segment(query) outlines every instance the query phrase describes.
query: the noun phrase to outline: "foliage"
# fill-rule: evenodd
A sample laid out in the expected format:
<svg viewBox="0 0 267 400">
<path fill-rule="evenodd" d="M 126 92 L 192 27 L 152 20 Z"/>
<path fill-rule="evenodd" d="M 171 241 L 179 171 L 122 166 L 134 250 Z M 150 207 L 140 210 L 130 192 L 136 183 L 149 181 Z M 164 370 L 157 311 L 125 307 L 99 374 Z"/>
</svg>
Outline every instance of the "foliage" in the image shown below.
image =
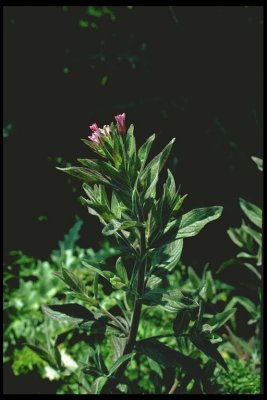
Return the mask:
<svg viewBox="0 0 267 400">
<path fill-rule="evenodd" d="M 181 257 L 183 239 L 196 235 L 207 223 L 216 219 L 221 215 L 222 207 L 217 206 L 192 210 L 186 213 L 181 212 L 184 199 L 176 189 L 174 178 L 169 170 L 162 192 L 157 199 L 157 185 L 160 173 L 166 162 L 173 144 L 174 139 L 155 157 L 149 163 L 147 160 L 155 135 L 151 136 L 137 152 L 132 124 L 125 135 L 125 113 L 116 117 L 117 125 L 112 124 L 100 130 L 95 123 L 91 127 L 93 134 L 85 143 L 104 160 L 79 159 L 82 167 L 59 168 L 69 174 L 82 180 L 87 197 L 80 200 L 88 207 L 89 213 L 96 215 L 104 226 L 102 233 L 115 239 L 120 256 L 117 260 L 114 267 L 98 265 L 86 260 L 82 262 L 83 266 L 95 273 L 93 289 L 87 286 L 85 280 L 63 267 L 56 275 L 68 289 L 71 296 L 82 301 L 86 307 L 82 308 L 70 304 L 43 307 L 43 311 L 53 319 L 74 323 L 94 337 L 98 343 L 102 343 L 101 334 L 110 335 L 114 343 L 113 365 L 108 367 L 103 360 L 95 361 L 99 350 L 91 349 L 93 361 L 81 371 L 96 377 L 88 392 L 97 393 L 114 393 L 118 390 L 128 393 L 131 385 L 122 386 L 124 379 L 124 373 L 131 359 L 138 353 L 144 354 L 159 365 L 181 371 L 197 384 L 204 381 L 203 371 L 200 361 L 162 343 L 158 339 L 165 336 L 172 336 L 176 341 L 179 349 L 180 336 L 185 337 L 195 347 L 227 369 L 226 364 L 215 344 L 219 336 L 213 332 L 233 316 L 235 309 L 227 310 L 204 319 L 204 294 L 207 283 L 196 289 L 189 297 L 184 295 L 180 287 L 168 288 L 159 287 L 162 280 L 175 266 Z M 142 315 L 142 308 L 157 306 L 176 315 L 172 331 L 155 337 L 147 337 L 138 340 L 138 328 Z M 118 290 L 124 301 L 118 300 L 117 305 L 120 310 L 120 315 L 114 315 L 104 308 L 98 294 L 98 281 L 100 277 L 110 283 L 114 292 Z"/>
<path fill-rule="evenodd" d="M 218 393 L 229 394 L 256 394 L 260 393 L 260 374 L 257 368 L 253 368 L 253 366 L 251 362 L 233 359 L 228 360 L 229 374 L 227 374 L 223 371 L 216 371 L 215 376 L 215 380 L 218 387 Z"/>
<path fill-rule="evenodd" d="M 169 169 L 161 191 L 157 186 L 160 172 L 167 160 L 173 141 L 149 162 L 148 155 L 155 136 L 151 136 L 137 152 L 132 125 L 127 133 L 120 133 L 121 126 L 111 124 L 108 130 L 97 129 L 97 135 L 84 142 L 103 159 L 79 160 L 84 167 L 61 168 L 66 172 L 85 181 L 83 187 L 87 196 L 81 200 L 91 214 L 96 215 L 103 226 L 103 234 L 110 237 L 99 252 L 79 248 L 76 244 L 82 224 L 79 218 L 48 261 L 37 261 L 19 252 L 11 253 L 18 258 L 7 269 L 5 276 L 5 308 L 8 314 L 4 335 L 5 362 L 11 361 L 14 374 L 23 374 L 37 367 L 42 378 L 59 381 L 57 393 L 123 393 L 127 394 L 150 393 L 259 393 L 259 359 L 260 347 L 257 335 L 248 342 L 235 334 L 236 314 L 241 304 L 256 322 L 261 312 L 250 299 L 233 295 L 234 287 L 215 278 L 207 263 L 200 276 L 191 266 L 186 266 L 180 261 L 184 239 L 196 235 L 207 223 L 221 216 L 222 208 L 218 206 L 196 209 L 185 213 L 182 206 L 186 196 L 180 195 Z M 11 291 L 11 279 L 19 279 L 19 287 Z"/>
</svg>

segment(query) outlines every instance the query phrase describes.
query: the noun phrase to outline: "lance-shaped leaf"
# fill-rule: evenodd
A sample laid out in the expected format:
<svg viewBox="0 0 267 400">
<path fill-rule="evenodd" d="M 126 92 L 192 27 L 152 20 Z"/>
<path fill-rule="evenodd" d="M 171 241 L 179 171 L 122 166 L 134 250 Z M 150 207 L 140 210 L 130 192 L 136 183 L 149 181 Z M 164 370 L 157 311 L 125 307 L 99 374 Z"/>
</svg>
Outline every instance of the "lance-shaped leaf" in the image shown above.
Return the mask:
<svg viewBox="0 0 267 400">
<path fill-rule="evenodd" d="M 116 271 L 117 275 L 121 280 L 123 283 L 127 284 L 128 282 L 128 277 L 126 269 L 123 264 L 122 259 L 123 258 L 119 257 L 116 262 Z"/>
<path fill-rule="evenodd" d="M 145 143 L 141 146 L 138 152 L 139 170 L 141 172 L 143 170 L 149 154 L 152 144 L 155 138 L 155 134 L 153 134 L 153 135 L 149 137 Z"/>
<path fill-rule="evenodd" d="M 170 143 L 163 149 L 161 153 L 160 153 L 149 162 L 143 171 L 139 178 L 142 188 L 145 189 L 145 193 L 144 198 L 147 199 L 150 197 L 155 197 L 156 190 L 156 186 L 159 176 L 159 174 L 168 158 L 175 139 L 172 139 Z"/>
<path fill-rule="evenodd" d="M 251 156 L 251 159 L 255 162 L 257 166 L 260 171 L 263 171 L 263 160 L 255 156 Z"/>
<path fill-rule="evenodd" d="M 216 345 L 211 343 L 205 335 L 205 333 L 196 334 L 193 334 L 189 336 L 192 343 L 209 357 L 213 359 L 219 364 L 228 372 L 228 368 L 223 358 L 217 349 Z"/>
<path fill-rule="evenodd" d="M 191 318 L 191 314 L 189 310 L 184 309 L 179 311 L 178 311 L 177 315 L 173 323 L 173 330 L 176 336 L 177 336 L 185 332 L 185 331 L 188 327 Z"/>
<path fill-rule="evenodd" d="M 262 210 L 257 206 L 241 198 L 239 200 L 241 209 L 244 213 L 249 219 L 251 221 L 257 226 L 260 228 L 262 228 Z"/>
<path fill-rule="evenodd" d="M 183 247 L 183 240 L 178 239 L 178 240 L 163 246 L 159 248 L 154 250 L 151 262 L 151 268 L 147 274 L 148 278 L 147 286 L 152 288 L 159 284 L 164 276 L 172 270 L 176 266 L 180 259 Z"/>
<path fill-rule="evenodd" d="M 94 203 L 94 202 L 87 199 L 81 196 L 80 195 L 80 200 L 82 205 L 86 205 L 88 209 L 88 212 L 92 215 L 97 215 L 101 223 L 106 224 L 106 222 L 110 222 L 115 216 L 106 206 L 98 203 Z"/>
<path fill-rule="evenodd" d="M 82 306 L 78 304 L 65 304 L 61 305 L 57 305 L 43 306 L 42 307 L 43 312 L 52 319 L 59 321 L 65 321 L 71 324 L 77 324 L 83 321 L 88 320 L 94 320 L 94 315 L 89 310 Z"/>
<path fill-rule="evenodd" d="M 91 390 L 93 394 L 100 394 L 102 389 L 107 381 L 109 379 L 105 376 L 101 376 L 96 379 L 91 386 Z"/>
<path fill-rule="evenodd" d="M 85 261 L 81 261 L 83 265 L 99 275 L 100 275 L 110 282 L 113 287 L 117 289 L 124 288 L 126 287 L 126 285 L 124 281 L 118 276 L 116 276 L 113 272 L 109 271 L 104 271 L 99 268 L 96 267 L 89 264 Z"/>
<path fill-rule="evenodd" d="M 82 180 L 83 181 L 89 183 L 97 183 L 101 184 L 110 185 L 109 181 L 98 172 L 94 170 L 88 168 L 80 167 L 73 167 L 61 168 L 57 167 L 57 169 L 67 173 L 68 174 Z"/>
<path fill-rule="evenodd" d="M 123 364 L 132 357 L 133 353 L 129 353 L 131 354 L 126 354 L 119 357 L 110 369 L 109 372 L 108 377 L 109 377 Z"/>
<path fill-rule="evenodd" d="M 57 362 L 52 354 L 47 350 L 40 345 L 35 345 L 31 343 L 27 343 L 27 346 L 35 353 L 44 361 L 53 366 L 57 368 Z"/>
<path fill-rule="evenodd" d="M 257 244 L 261 246 L 262 244 L 262 234 L 260 232 L 256 231 L 249 226 L 243 224 L 242 227 L 243 230 L 254 239 Z"/>
<path fill-rule="evenodd" d="M 82 322 L 79 324 L 79 328 L 84 331 L 86 331 L 89 335 L 94 336 L 105 335 L 109 335 L 121 337 L 125 337 L 125 333 L 106 317 L 103 316 L 99 318 L 92 320 Z"/>
<path fill-rule="evenodd" d="M 235 313 L 236 312 L 236 308 L 231 308 L 233 309 L 226 309 L 226 310 L 222 312 L 217 314 L 211 318 L 206 321 L 206 323 L 212 327 L 212 331 L 213 331 L 219 328 L 225 324 Z"/>
<path fill-rule="evenodd" d="M 166 289 L 158 288 L 146 291 L 142 298 L 142 303 L 149 305 L 159 305 L 168 311 L 172 312 L 176 312 L 180 310 L 185 309 L 189 310 L 197 308 L 199 306 L 197 302 L 183 295 L 179 289 L 175 289 L 170 291 L 166 291 Z"/>
<path fill-rule="evenodd" d="M 197 235 L 204 227 L 208 223 L 219 218 L 222 213 L 223 207 L 219 206 L 214 206 L 212 207 L 194 209 L 183 215 L 178 219 L 168 224 L 164 231 L 162 236 L 160 240 L 155 242 L 159 245 L 159 243 L 167 243 L 172 241 L 176 239 L 179 239 L 187 237 L 191 237 Z"/>
<path fill-rule="evenodd" d="M 126 145 L 127 163 L 127 167 L 128 173 L 131 179 L 132 184 L 134 185 L 136 178 L 137 167 L 136 162 L 136 144 L 134 135 L 133 130 L 134 129 L 133 125 L 131 125 L 128 130 L 126 137 Z"/>
<path fill-rule="evenodd" d="M 101 160 L 79 159 L 77 160 L 86 167 L 87 167 L 91 170 L 96 171 L 102 175 L 107 181 L 114 185 L 115 184 L 118 186 L 124 186 L 124 187 L 128 185 L 128 182 L 124 174 L 122 174 L 113 166 L 109 163 Z"/>
<path fill-rule="evenodd" d="M 199 288 L 201 284 L 201 280 L 191 266 L 189 266 L 187 271 L 188 273 L 188 277 L 194 289 L 198 289 Z"/>
<path fill-rule="evenodd" d="M 182 367 L 194 377 L 199 379 L 202 373 L 202 370 L 199 361 L 183 354 L 169 347 L 154 339 L 149 339 L 145 340 L 139 341 L 136 344 L 136 349 L 140 352 L 144 354 L 160 364 L 174 368 L 178 367 Z"/>
</svg>

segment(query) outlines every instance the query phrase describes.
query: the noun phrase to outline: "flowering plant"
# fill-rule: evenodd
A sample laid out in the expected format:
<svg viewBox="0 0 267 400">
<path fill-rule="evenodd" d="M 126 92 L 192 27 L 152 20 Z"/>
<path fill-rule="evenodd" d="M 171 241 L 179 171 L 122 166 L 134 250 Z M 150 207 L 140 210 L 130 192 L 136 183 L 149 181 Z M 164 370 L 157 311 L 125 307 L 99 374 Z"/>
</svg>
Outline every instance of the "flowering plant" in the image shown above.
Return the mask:
<svg viewBox="0 0 267 400">
<path fill-rule="evenodd" d="M 174 140 L 170 141 L 158 155 L 148 161 L 151 146 L 155 139 L 153 134 L 137 151 L 133 125 L 127 129 L 125 124 L 126 114 L 115 116 L 116 122 L 100 129 L 95 122 L 90 128 L 93 134 L 86 139 L 81 139 L 101 158 L 95 159 L 77 159 L 83 165 L 79 167 L 57 168 L 82 180 L 86 197 L 81 197 L 82 204 L 87 206 L 89 213 L 98 217 L 103 227 L 102 234 L 114 239 L 119 256 L 113 265 L 106 266 L 103 262 L 91 263 L 86 260 L 82 261 L 85 270 L 89 270 L 95 275 L 93 285 L 89 287 L 83 279 L 63 266 L 61 271 L 54 274 L 65 284 L 76 303 L 46 306 L 42 309 L 50 318 L 67 320 L 94 338 L 94 344 L 89 347 L 88 363 L 81 368 L 81 373 L 91 377 L 91 384 L 86 393 L 131 393 L 131 386 L 125 375 L 128 366 L 134 359 L 137 354 L 144 354 L 150 361 L 151 368 L 158 371 L 162 368 L 170 368 L 175 371 L 188 383 L 192 381 L 204 393 L 208 380 L 210 371 L 209 362 L 203 366 L 202 361 L 182 351 L 181 340 L 189 341 L 204 354 L 226 369 L 226 364 L 215 344 L 221 340 L 215 332 L 233 315 L 235 308 L 208 317 L 204 313 L 205 294 L 208 286 L 204 283 L 189 295 L 183 293 L 183 288 L 162 286 L 164 279 L 178 264 L 182 251 L 184 239 L 197 235 L 206 224 L 220 217 L 223 208 L 219 206 L 194 209 L 185 213 L 181 211 L 186 195 L 181 195 L 170 170 L 160 192 L 157 187 L 159 176 L 169 156 Z M 158 307 L 173 316 L 173 328 L 171 332 L 165 332 L 164 325 L 158 335 L 150 337 L 140 337 L 139 325 L 145 311 L 151 307 Z M 113 313 L 101 304 L 98 288 L 101 280 L 106 281 L 117 294 L 117 311 Z M 107 366 L 97 345 L 103 341 L 103 337 L 111 340 L 113 351 L 113 365 Z M 172 346 L 159 340 L 168 337 Z M 166 388 L 166 393 L 173 393 L 175 388 Z"/>
</svg>

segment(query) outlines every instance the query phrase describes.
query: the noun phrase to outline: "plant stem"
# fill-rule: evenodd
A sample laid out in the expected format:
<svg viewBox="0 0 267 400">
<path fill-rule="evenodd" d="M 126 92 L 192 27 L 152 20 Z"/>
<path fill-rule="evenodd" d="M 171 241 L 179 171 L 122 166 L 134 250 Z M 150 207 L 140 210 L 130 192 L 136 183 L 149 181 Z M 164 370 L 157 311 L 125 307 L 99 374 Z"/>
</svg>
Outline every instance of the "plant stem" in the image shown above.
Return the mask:
<svg viewBox="0 0 267 400">
<path fill-rule="evenodd" d="M 174 382 L 168 393 L 169 394 L 174 394 L 174 393 L 177 388 L 179 384 L 179 382 L 177 378 L 175 378 Z"/>
<path fill-rule="evenodd" d="M 123 331 L 126 336 L 128 336 L 128 332 L 123 326 L 117 318 L 108 311 L 103 308 L 99 305 L 99 307 L 103 314 L 104 314 L 114 322 L 117 326 L 118 327 Z"/>
<path fill-rule="evenodd" d="M 129 337 L 128 341 L 123 352 L 123 355 L 130 354 L 133 350 L 135 345 L 138 328 L 140 320 L 142 305 L 141 297 L 142 297 L 144 289 L 144 284 L 146 268 L 146 256 L 144 256 L 146 248 L 145 237 L 145 232 L 142 228 L 141 237 L 139 261 L 138 279 L 137 286 L 137 292 L 135 298 L 134 308 L 131 321 L 131 325 Z M 110 378 L 111 378 L 103 388 L 101 393 L 111 393 L 114 388 L 117 384 L 118 380 L 124 372 L 128 364 L 128 360 L 120 366 Z"/>
</svg>

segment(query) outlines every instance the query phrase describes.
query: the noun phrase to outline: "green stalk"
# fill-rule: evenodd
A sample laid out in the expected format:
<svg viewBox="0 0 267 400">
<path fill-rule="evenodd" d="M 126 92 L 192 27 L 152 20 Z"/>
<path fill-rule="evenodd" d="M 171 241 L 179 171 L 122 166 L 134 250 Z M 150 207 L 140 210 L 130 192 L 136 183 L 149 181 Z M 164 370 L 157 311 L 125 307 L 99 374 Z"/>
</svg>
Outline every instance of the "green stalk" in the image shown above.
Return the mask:
<svg viewBox="0 0 267 400">
<path fill-rule="evenodd" d="M 141 298 L 143 294 L 146 268 L 146 256 L 144 256 L 146 249 L 145 232 L 143 228 L 141 234 L 140 259 L 140 263 L 138 273 L 137 292 L 135 298 L 134 308 L 131 321 L 131 326 L 130 331 L 129 338 L 124 350 L 123 355 L 129 354 L 133 351 L 136 341 L 140 319 L 141 314 L 142 304 Z M 110 379 L 102 389 L 102 393 L 112 393 L 112 391 L 115 387 L 118 379 L 122 376 L 129 362 L 127 361 L 121 365 L 110 378 Z"/>
</svg>

